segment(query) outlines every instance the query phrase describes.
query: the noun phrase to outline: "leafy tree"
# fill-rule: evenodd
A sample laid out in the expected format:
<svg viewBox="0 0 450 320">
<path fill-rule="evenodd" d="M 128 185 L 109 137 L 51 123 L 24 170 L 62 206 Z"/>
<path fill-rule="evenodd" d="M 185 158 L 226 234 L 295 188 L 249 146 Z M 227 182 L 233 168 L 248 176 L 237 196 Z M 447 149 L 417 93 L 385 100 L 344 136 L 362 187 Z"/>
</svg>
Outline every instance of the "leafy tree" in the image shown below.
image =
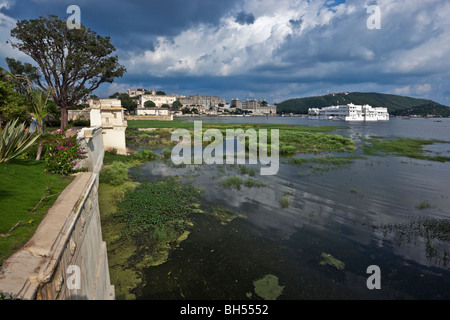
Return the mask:
<svg viewBox="0 0 450 320">
<path fill-rule="evenodd" d="M 163 104 L 162 106 L 161 104 L 161 108 L 164 109 L 168 109 L 171 107 L 167 104 Z"/>
<path fill-rule="evenodd" d="M 8 64 L 9 72 L 4 70 L 3 74 L 7 76 L 9 75 L 8 80 L 13 82 L 14 89 L 22 94 L 26 93 L 30 81 L 33 84 L 37 84 L 37 81 L 41 76 L 38 68 L 34 66 L 29 63 L 23 63 L 23 64 L 19 61 L 12 58 L 6 58 L 7 66 Z M 10 77 L 13 76 L 13 79 Z"/>
<path fill-rule="evenodd" d="M 37 19 L 25 20 L 18 21 L 16 26 L 11 32 L 11 36 L 19 41 L 11 43 L 11 45 L 33 58 L 36 62 L 44 79 L 35 79 L 38 85 L 45 93 L 52 87 L 52 99 L 61 111 L 61 130 L 68 126 L 68 109 L 80 100 L 94 91 L 103 83 L 112 83 L 116 77 L 121 77 L 126 71 L 124 67 L 119 64 L 117 56 L 110 56 L 116 49 L 110 42 L 110 37 L 103 37 L 83 26 L 79 29 L 68 29 L 65 21 L 53 15 Z"/>
<path fill-rule="evenodd" d="M 135 110 L 137 108 L 137 104 L 135 100 L 132 98 L 126 93 L 120 93 L 116 92 L 116 93 L 110 96 L 110 98 L 118 99 L 121 100 L 121 104 L 123 108 L 127 109 L 127 111 L 131 112 Z"/>
<path fill-rule="evenodd" d="M 156 91 L 156 95 L 161 95 L 165 96 L 167 94 L 163 91 Z"/>
<path fill-rule="evenodd" d="M 156 105 L 153 101 L 149 100 L 150 101 L 146 101 L 144 104 L 144 107 L 147 108 L 152 108 L 156 107 Z"/>
<path fill-rule="evenodd" d="M 176 100 L 172 105 L 174 110 L 180 110 L 183 106 L 183 104 L 178 100 Z"/>
<path fill-rule="evenodd" d="M 15 91 L 12 84 L 6 81 L 0 80 L 0 123 L 2 123 L 17 119 L 22 122 L 28 120 L 30 116 L 29 107 L 26 100 L 24 96 Z"/>
</svg>

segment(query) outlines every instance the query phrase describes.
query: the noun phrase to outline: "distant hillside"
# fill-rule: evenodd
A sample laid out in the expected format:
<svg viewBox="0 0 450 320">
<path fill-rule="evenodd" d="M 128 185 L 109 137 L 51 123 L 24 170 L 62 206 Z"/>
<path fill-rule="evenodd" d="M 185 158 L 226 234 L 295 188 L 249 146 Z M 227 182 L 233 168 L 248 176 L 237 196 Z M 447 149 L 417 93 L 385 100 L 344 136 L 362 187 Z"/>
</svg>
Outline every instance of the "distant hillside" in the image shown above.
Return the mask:
<svg viewBox="0 0 450 320">
<path fill-rule="evenodd" d="M 278 104 L 277 113 L 284 113 L 307 114 L 309 108 L 321 108 L 341 104 L 339 105 L 352 103 L 358 105 L 368 104 L 374 107 L 384 107 L 388 108 L 388 112 L 393 115 L 408 115 L 415 114 L 409 112 L 420 112 L 421 115 L 432 115 L 434 111 L 443 116 L 449 112 L 450 114 L 450 108 L 442 105 L 431 100 L 414 98 L 403 96 L 389 94 L 375 93 L 367 93 L 354 92 L 350 93 L 338 93 L 321 96 L 291 99 Z M 406 110 L 405 112 L 396 114 L 396 111 Z"/>
<path fill-rule="evenodd" d="M 430 116 L 439 117 L 450 117 L 450 108 L 442 105 L 429 103 L 429 104 L 394 111 L 390 114 L 393 116 L 407 116 L 416 115 L 424 117 Z"/>
</svg>

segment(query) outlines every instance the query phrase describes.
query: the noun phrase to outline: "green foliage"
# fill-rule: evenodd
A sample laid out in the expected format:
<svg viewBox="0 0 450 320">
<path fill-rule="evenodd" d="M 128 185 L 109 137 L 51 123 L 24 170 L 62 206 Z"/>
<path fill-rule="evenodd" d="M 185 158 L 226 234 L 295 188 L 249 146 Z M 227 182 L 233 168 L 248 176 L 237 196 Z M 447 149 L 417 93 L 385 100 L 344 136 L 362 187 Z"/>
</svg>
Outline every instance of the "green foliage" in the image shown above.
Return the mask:
<svg viewBox="0 0 450 320">
<path fill-rule="evenodd" d="M 423 201 L 419 203 L 416 207 L 417 209 L 422 210 L 432 208 L 432 207 L 429 201 Z"/>
<path fill-rule="evenodd" d="M 25 97 L 14 90 L 12 84 L 8 82 L 0 80 L 0 124 L 8 122 L 17 119 L 21 122 L 28 120 L 30 116 L 29 109 Z"/>
<path fill-rule="evenodd" d="M 113 95 L 109 97 L 112 98 L 120 99 L 122 107 L 126 109 L 126 110 L 130 112 L 134 111 L 137 107 L 137 102 L 133 99 L 126 93 L 116 93 Z"/>
<path fill-rule="evenodd" d="M 239 171 L 241 175 L 248 175 L 252 177 L 256 176 L 255 175 L 255 169 L 251 167 L 248 167 L 244 165 L 239 165 Z"/>
<path fill-rule="evenodd" d="M 53 173 L 64 175 L 68 175 L 78 171 L 76 168 L 78 161 L 85 158 L 85 152 L 81 149 L 77 140 L 77 136 L 75 135 L 71 137 L 66 137 L 65 132 L 58 130 L 59 132 L 51 136 L 51 140 L 48 142 L 47 149 L 44 159 L 47 171 Z"/>
<path fill-rule="evenodd" d="M 241 189 L 241 185 L 242 185 L 243 181 L 242 179 L 236 176 L 231 176 L 233 177 L 228 177 L 221 181 L 220 182 L 219 184 L 224 188 L 229 189 L 234 189 L 232 188 L 239 190 Z"/>
<path fill-rule="evenodd" d="M 170 149 L 166 148 L 164 149 L 163 149 L 162 153 L 162 157 L 165 159 L 170 159 L 171 157 L 172 151 Z"/>
<path fill-rule="evenodd" d="M 150 101 L 146 101 L 144 104 L 144 107 L 147 108 L 155 108 L 156 106 L 156 105 L 153 101 L 149 100 Z"/>
<path fill-rule="evenodd" d="M 119 186 L 125 183 L 128 179 L 128 166 L 122 162 L 115 161 L 111 163 L 113 164 L 107 166 L 100 171 L 99 182 L 106 183 L 113 186 Z"/>
<path fill-rule="evenodd" d="M 57 106 L 61 109 L 61 125 L 63 130 L 68 125 L 68 108 L 74 105 L 84 97 L 89 95 L 103 83 L 112 83 L 116 77 L 120 77 L 126 72 L 125 68 L 118 63 L 118 57 L 111 55 L 115 50 L 109 37 L 103 37 L 83 26 L 78 29 L 69 30 L 65 20 L 53 15 L 36 19 L 17 21 L 16 27 L 11 30 L 11 36 L 17 39 L 17 42 L 11 42 L 12 47 L 17 49 L 31 57 L 35 60 L 42 74 L 51 76 L 45 77 L 46 87 L 39 82 L 40 87 L 45 91 L 49 88 L 55 88 L 52 97 Z"/>
<path fill-rule="evenodd" d="M 402 138 L 387 139 L 379 138 L 372 138 L 365 141 L 370 143 L 364 147 L 364 154 L 378 156 L 385 154 L 388 154 L 416 159 L 444 162 L 450 161 L 450 157 L 425 154 L 424 146 L 431 145 L 435 143 L 450 143 L 447 141 L 425 140 L 420 139 Z"/>
<path fill-rule="evenodd" d="M 280 144 L 279 151 L 280 155 L 291 155 L 299 153 L 310 153 L 335 152 L 354 152 L 356 148 L 353 141 L 351 139 L 345 138 L 339 135 L 334 135 L 322 133 L 314 133 L 290 130 L 280 130 L 280 137 L 279 135 Z"/>
<path fill-rule="evenodd" d="M 175 100 L 177 101 L 173 102 L 172 106 L 177 109 L 179 109 L 183 107 L 183 105 L 179 100 Z"/>
<path fill-rule="evenodd" d="M 202 192 L 191 184 L 184 184 L 172 179 L 155 183 L 143 184 L 135 190 L 127 195 L 124 200 L 117 204 L 117 211 L 111 214 L 112 219 L 117 222 L 123 223 L 122 237 L 134 236 L 140 232 L 148 230 L 154 230 L 161 227 L 174 226 L 183 226 L 179 222 L 186 219 L 189 215 L 198 211 L 198 202 Z"/>
<path fill-rule="evenodd" d="M 235 176 L 230 176 L 232 177 L 228 177 L 221 181 L 219 183 L 220 186 L 226 189 L 232 189 L 241 190 L 241 185 L 243 185 L 248 188 L 252 188 L 255 187 L 259 188 L 268 186 L 267 184 L 250 178 L 244 180 L 239 177 Z"/>
<path fill-rule="evenodd" d="M 440 117 L 450 117 L 450 109 L 449 107 L 430 102 L 426 104 L 422 105 L 395 111 L 390 114 L 393 116 L 410 116 L 415 115 L 425 117 L 429 116 Z"/>
<path fill-rule="evenodd" d="M 40 135 L 31 136 L 28 130 L 25 130 L 25 125 L 21 124 L 17 125 L 17 119 L 7 123 L 4 129 L 0 128 L 0 163 L 5 162 L 17 157 L 27 150 L 36 140 Z"/>
<path fill-rule="evenodd" d="M 280 200 L 280 204 L 281 208 L 288 208 L 290 206 L 290 202 L 288 198 L 289 197 L 283 196 Z"/>
<path fill-rule="evenodd" d="M 150 150 L 143 150 L 134 153 L 130 155 L 131 158 L 136 160 L 143 161 L 152 161 L 160 157 L 154 152 Z"/>
</svg>

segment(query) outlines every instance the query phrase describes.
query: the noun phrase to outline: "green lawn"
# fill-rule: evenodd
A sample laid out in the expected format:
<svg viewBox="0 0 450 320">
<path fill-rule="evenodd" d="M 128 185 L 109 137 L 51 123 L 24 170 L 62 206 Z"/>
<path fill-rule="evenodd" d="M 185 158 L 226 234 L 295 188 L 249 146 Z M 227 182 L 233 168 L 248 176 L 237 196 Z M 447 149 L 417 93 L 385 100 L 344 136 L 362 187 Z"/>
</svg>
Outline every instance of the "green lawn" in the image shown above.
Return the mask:
<svg viewBox="0 0 450 320">
<path fill-rule="evenodd" d="M 45 163 L 40 161 L 16 159 L 6 163 L 0 163 L 0 264 L 15 251 L 23 246 L 33 234 L 41 220 L 57 198 L 59 194 L 74 178 L 45 173 Z M 43 200 L 39 205 L 40 201 L 43 196 L 51 196 Z M 11 228 L 18 223 L 19 223 L 10 233 Z M 30 212 L 37 206 L 34 212 Z"/>
</svg>

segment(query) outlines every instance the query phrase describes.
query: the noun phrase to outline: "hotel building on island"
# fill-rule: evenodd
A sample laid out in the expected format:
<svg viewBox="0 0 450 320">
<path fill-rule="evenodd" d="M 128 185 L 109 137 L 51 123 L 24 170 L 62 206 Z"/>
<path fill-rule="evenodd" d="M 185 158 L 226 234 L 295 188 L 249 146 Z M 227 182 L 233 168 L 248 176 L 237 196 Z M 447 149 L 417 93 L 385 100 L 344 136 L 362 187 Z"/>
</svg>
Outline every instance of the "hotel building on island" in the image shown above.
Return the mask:
<svg viewBox="0 0 450 320">
<path fill-rule="evenodd" d="M 386 108 L 378 107 L 374 107 L 367 105 L 359 105 L 350 104 L 346 105 L 343 105 L 326 107 L 321 109 L 315 108 L 310 108 L 308 111 L 308 115 L 309 119 L 318 120 L 333 120 L 356 121 L 385 121 L 389 120 L 389 114 Z"/>
</svg>

